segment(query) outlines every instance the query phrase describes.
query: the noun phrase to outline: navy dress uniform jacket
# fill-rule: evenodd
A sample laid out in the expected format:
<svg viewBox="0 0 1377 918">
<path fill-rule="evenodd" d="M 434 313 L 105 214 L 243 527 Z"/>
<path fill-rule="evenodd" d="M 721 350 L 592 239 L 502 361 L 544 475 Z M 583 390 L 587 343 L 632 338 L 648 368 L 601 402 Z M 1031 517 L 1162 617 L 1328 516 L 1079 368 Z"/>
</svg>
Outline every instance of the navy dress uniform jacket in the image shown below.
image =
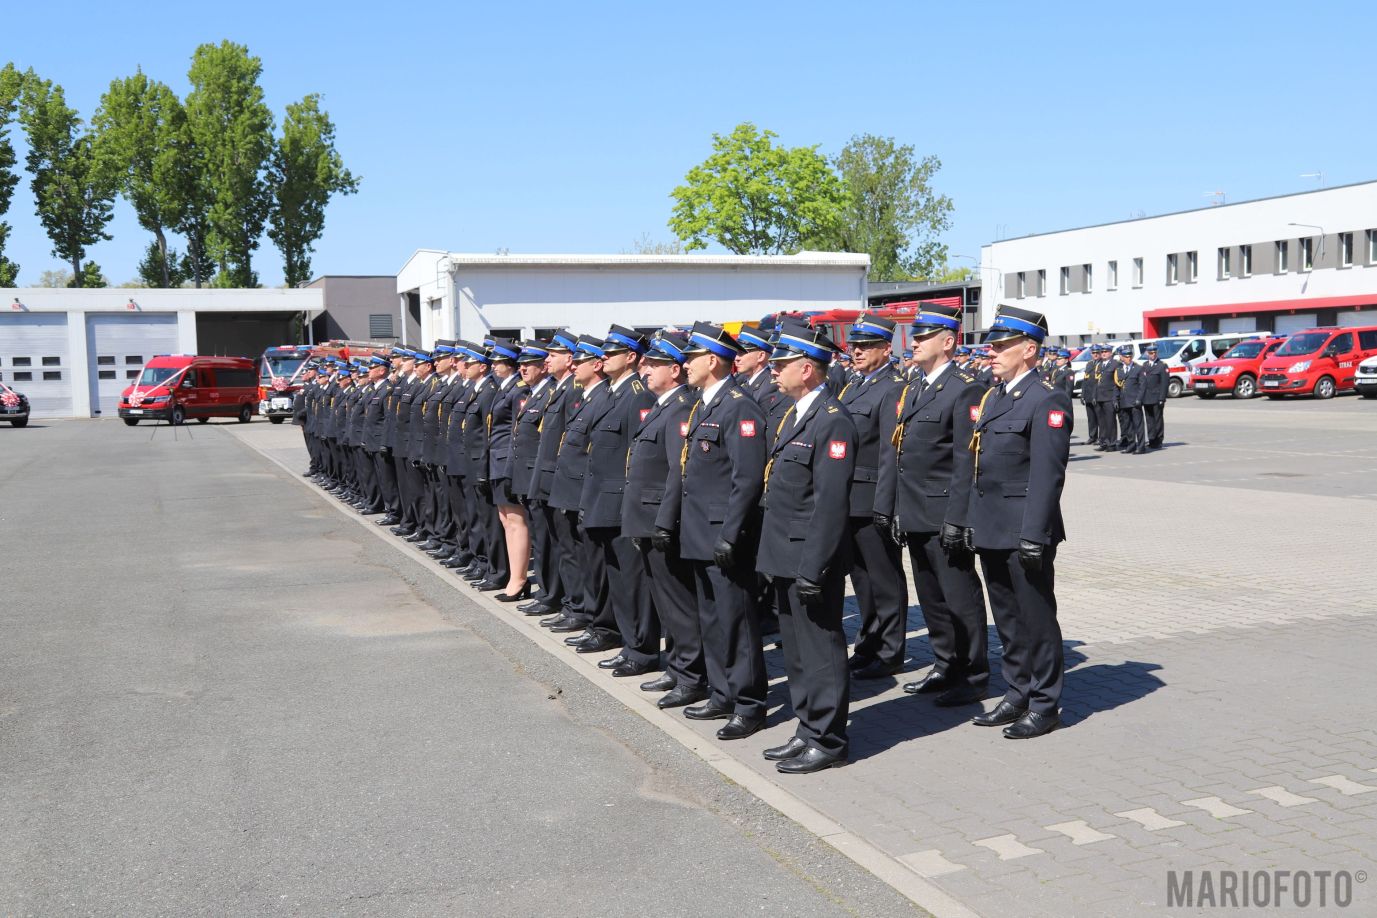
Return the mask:
<svg viewBox="0 0 1377 918">
<path fill-rule="evenodd" d="M 1144 372 L 1144 381 L 1143 404 L 1152 405 L 1164 403 L 1167 397 L 1169 374 L 1165 363 L 1159 360 L 1146 362 L 1142 365 Z"/>
<path fill-rule="evenodd" d="M 1028 373 L 1010 393 L 991 389 L 980 410 L 975 427 L 978 438 L 968 524 L 973 530 L 975 548 L 993 550 L 1016 550 L 1021 539 L 1050 546 L 1065 540 L 1060 501 L 1068 461 L 1071 426 L 1071 403 L 1065 393 L 1033 373 Z"/>
<path fill-rule="evenodd" d="M 495 395 L 490 405 L 487 424 L 489 432 L 488 479 L 511 479 L 511 462 L 513 426 L 518 402 L 524 399 L 527 389 L 525 382 L 515 375 Z"/>
<path fill-rule="evenodd" d="M 816 396 L 801 419 L 790 418 L 771 451 L 763 499 L 765 510 L 756 566 L 761 573 L 778 578 L 804 578 L 819 584 L 828 572 L 844 572 L 847 566 L 848 528 L 858 439 L 856 426 L 848 413 L 828 391 Z"/>
<path fill-rule="evenodd" d="M 622 535 L 647 538 L 653 535 L 656 528 L 673 530 L 678 518 L 681 497 L 680 460 L 690 412 L 699 395 L 695 390 L 680 385 L 663 404 L 654 404 L 636 429 L 628 458 L 627 475 L 621 510 Z"/>
<path fill-rule="evenodd" d="M 851 517 L 871 517 L 874 512 L 882 453 L 890 451 L 897 404 L 904 387 L 902 379 L 890 368 L 882 368 L 869 376 L 844 388 L 838 400 L 850 416 L 855 426 L 857 441 L 854 460 L 854 476 L 851 491 Z"/>
<path fill-rule="evenodd" d="M 547 378 L 538 383 L 533 393 L 530 387 L 525 388 L 516 402 L 510 461 L 511 490 L 518 496 L 531 496 L 538 465 L 538 455 L 541 437 L 540 427 L 546 406 L 555 389 L 554 380 Z"/>
<path fill-rule="evenodd" d="M 1144 403 L 1145 385 L 1145 375 L 1142 367 L 1134 362 L 1126 366 L 1121 364 L 1116 370 L 1116 382 L 1120 388 L 1120 406 L 1125 409 L 1141 407 Z"/>
<path fill-rule="evenodd" d="M 496 378 L 485 377 L 480 388 L 475 381 L 473 393 L 467 403 L 463 420 L 463 440 L 467 463 L 463 475 L 474 481 L 488 478 L 490 446 L 488 424 L 490 409 L 498 394 Z"/>
<path fill-rule="evenodd" d="M 581 390 L 570 403 L 566 424 L 561 441 L 557 448 L 556 462 L 551 484 L 549 502 L 553 508 L 576 512 L 581 507 L 584 479 L 587 473 L 589 458 L 588 449 L 592 418 L 601 414 L 603 404 L 609 397 L 609 387 L 605 379 L 588 390 Z"/>
<path fill-rule="evenodd" d="M 968 525 L 970 491 L 974 470 L 974 455 L 969 448 L 979 404 L 987 389 L 971 374 L 954 365 L 942 372 L 935 383 L 923 390 L 921 384 L 909 384 L 898 409 L 898 424 L 881 467 L 881 478 L 874 507 L 877 513 L 895 518 L 903 532 L 938 533 L 944 521 L 960 528 Z"/>
<path fill-rule="evenodd" d="M 385 444 L 385 431 L 387 416 L 386 410 L 390 386 L 385 379 L 377 383 L 370 383 L 365 396 L 366 400 L 362 445 L 365 450 L 371 453 L 381 452 Z"/>
<path fill-rule="evenodd" d="M 566 428 L 568 417 L 577 399 L 578 391 L 571 374 L 562 381 L 555 382 L 555 387 L 546 401 L 539 427 L 540 443 L 537 455 L 537 464 L 528 494 L 531 499 L 549 501 L 557 464 L 558 451 Z"/>
<path fill-rule="evenodd" d="M 583 526 L 588 527 L 621 527 L 622 506 L 632 442 L 641 421 L 648 417 L 655 403 L 655 396 L 644 386 L 639 377 L 632 376 L 607 396 L 598 412 L 590 418 L 588 449 L 589 458 L 579 506 L 583 514 Z"/>
<path fill-rule="evenodd" d="M 680 554 L 686 560 L 713 561 L 713 545 L 720 537 L 737 546 L 748 544 L 759 534 L 753 531 L 763 484 L 766 449 L 765 415 L 759 405 L 729 378 L 723 383 L 711 405 L 705 406 L 699 400 L 692 408 L 681 465 Z"/>
</svg>

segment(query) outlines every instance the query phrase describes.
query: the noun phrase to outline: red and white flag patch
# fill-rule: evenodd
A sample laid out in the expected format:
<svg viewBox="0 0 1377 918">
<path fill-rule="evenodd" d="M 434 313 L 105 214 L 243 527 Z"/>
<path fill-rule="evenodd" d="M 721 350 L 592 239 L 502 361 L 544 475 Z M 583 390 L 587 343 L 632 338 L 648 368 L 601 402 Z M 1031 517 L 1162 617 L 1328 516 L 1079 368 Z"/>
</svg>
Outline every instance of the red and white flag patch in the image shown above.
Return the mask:
<svg viewBox="0 0 1377 918">
<path fill-rule="evenodd" d="M 687 421 L 680 423 L 680 437 L 686 437 L 689 429 L 689 425 Z"/>
<path fill-rule="evenodd" d="M 1065 423 L 1065 412 L 1061 410 L 1051 410 L 1048 414 L 1047 423 L 1050 428 L 1062 428 Z"/>
<path fill-rule="evenodd" d="M 836 460 L 840 460 L 846 458 L 847 452 L 847 443 L 844 441 L 829 441 L 828 452 L 829 458 Z"/>
<path fill-rule="evenodd" d="M 980 412 L 980 407 L 977 405 L 971 405 L 969 408 L 969 414 L 971 422 L 975 422 L 979 420 Z"/>
<path fill-rule="evenodd" d="M 753 420 L 742 420 L 739 425 L 740 435 L 743 437 L 756 437 L 756 422 Z"/>
<path fill-rule="evenodd" d="M 651 409 L 646 408 L 640 410 L 639 414 L 642 424 L 646 419 L 649 414 Z"/>
</svg>

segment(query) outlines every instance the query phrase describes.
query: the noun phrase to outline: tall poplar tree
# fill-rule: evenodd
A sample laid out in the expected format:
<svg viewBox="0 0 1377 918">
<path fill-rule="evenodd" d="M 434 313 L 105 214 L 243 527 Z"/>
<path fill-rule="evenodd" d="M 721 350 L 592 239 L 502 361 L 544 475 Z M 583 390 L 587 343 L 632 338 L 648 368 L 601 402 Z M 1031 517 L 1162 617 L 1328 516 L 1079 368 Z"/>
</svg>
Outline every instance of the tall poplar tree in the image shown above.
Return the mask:
<svg viewBox="0 0 1377 918">
<path fill-rule="evenodd" d="M 17 157 L 9 135 L 10 124 L 16 112 L 23 81 L 23 77 L 10 62 L 0 69 L 0 217 L 7 213 L 19 176 L 15 169 Z M 6 222 L 0 220 L 0 287 L 16 287 L 19 265 L 5 257 L 4 250 L 11 226 Z"/>
</svg>

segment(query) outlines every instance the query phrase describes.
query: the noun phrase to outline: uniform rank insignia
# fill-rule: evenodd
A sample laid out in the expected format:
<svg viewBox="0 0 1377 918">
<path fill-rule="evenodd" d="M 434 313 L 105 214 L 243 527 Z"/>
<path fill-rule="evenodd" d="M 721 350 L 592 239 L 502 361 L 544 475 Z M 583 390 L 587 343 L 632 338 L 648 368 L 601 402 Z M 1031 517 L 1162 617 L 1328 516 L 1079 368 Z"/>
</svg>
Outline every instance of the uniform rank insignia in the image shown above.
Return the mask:
<svg viewBox="0 0 1377 918">
<path fill-rule="evenodd" d="M 969 409 L 970 419 L 973 422 L 978 421 L 980 414 L 980 407 L 977 405 L 971 405 Z"/>
<path fill-rule="evenodd" d="M 680 423 L 680 437 L 686 437 L 688 433 L 689 425 L 687 421 Z"/>
<path fill-rule="evenodd" d="M 743 437 L 756 437 L 756 425 L 754 420 L 742 420 L 739 425 L 740 435 Z"/>
<path fill-rule="evenodd" d="M 646 408 L 640 410 L 639 414 L 640 420 L 643 424 L 649 414 L 651 409 Z"/>
<path fill-rule="evenodd" d="M 840 460 L 845 458 L 847 454 L 847 442 L 838 440 L 829 442 L 828 451 L 829 458 L 836 460 Z"/>
<path fill-rule="evenodd" d="M 1048 412 L 1047 423 L 1050 428 L 1062 428 L 1065 423 L 1065 413 L 1061 410 L 1052 410 Z"/>
</svg>

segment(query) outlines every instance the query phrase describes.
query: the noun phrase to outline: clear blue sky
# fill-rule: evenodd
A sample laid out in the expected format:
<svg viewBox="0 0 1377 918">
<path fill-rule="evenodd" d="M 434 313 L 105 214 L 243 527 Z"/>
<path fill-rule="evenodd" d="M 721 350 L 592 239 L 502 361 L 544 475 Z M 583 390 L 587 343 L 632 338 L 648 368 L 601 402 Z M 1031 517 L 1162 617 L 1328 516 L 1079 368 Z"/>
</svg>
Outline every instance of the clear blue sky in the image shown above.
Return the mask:
<svg viewBox="0 0 1377 918">
<path fill-rule="evenodd" d="M 1231 202 L 1317 187 L 1299 174 L 1322 170 L 1328 186 L 1377 178 L 1371 61 L 1377 14 L 1373 4 L 1219 3 L 1094 4 L 958 3 L 448 3 L 146 2 L 130 4 L 81 1 L 67 5 L 9 4 L 0 55 L 64 85 L 70 103 L 88 118 L 110 80 L 140 68 L 185 94 L 189 57 L 197 44 L 232 38 L 262 58 L 267 100 L 276 113 L 308 92 L 323 92 L 347 165 L 364 179 L 359 195 L 334 202 L 313 265 L 315 274 L 394 273 L 417 247 L 483 252 L 617 252 L 643 233 L 668 241 L 669 192 L 709 150 L 710 135 L 748 119 L 779 134 L 782 142 L 836 152 L 856 133 L 890 135 L 944 161 L 936 186 L 955 201 L 954 226 L 945 238 L 953 253 L 978 255 L 978 246 L 995 238 L 1202 206 L 1208 191 L 1223 190 Z M 26 173 L 6 218 L 14 227 L 7 253 L 22 265 L 21 285 L 59 264 L 35 217 Z M 129 280 L 148 238 L 121 202 L 108 241 L 89 252 L 115 284 Z M 255 263 L 264 284 L 281 283 L 281 262 L 266 237 Z"/>
</svg>

